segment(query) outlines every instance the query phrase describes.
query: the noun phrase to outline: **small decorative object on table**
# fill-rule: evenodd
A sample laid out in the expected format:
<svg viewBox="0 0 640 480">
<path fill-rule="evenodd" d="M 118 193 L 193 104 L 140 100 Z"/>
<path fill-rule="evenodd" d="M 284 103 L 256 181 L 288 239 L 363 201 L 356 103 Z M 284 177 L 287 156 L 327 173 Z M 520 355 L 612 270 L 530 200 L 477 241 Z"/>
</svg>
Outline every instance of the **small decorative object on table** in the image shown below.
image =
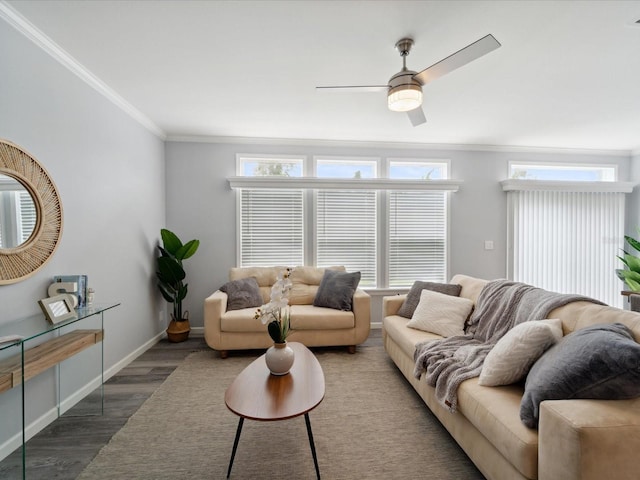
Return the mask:
<svg viewBox="0 0 640 480">
<path fill-rule="evenodd" d="M 68 293 L 74 295 L 77 299 L 73 308 L 81 308 L 86 306 L 86 302 L 88 281 L 88 275 L 58 275 L 53 277 L 54 284 L 50 285 L 48 292 L 50 298 L 51 297 L 63 293 Z M 69 285 L 75 287 L 75 290 L 69 289 Z"/>
<path fill-rule="evenodd" d="M 284 271 L 279 273 L 277 280 L 272 287 L 270 297 L 270 302 L 257 309 L 255 317 L 261 320 L 263 324 L 268 324 L 268 332 L 275 345 L 271 347 L 266 351 L 265 360 L 268 368 L 273 375 L 284 375 L 289 372 L 294 362 L 294 351 L 287 345 L 286 340 L 290 332 L 290 315 L 288 302 L 288 298 L 292 285 L 290 278 L 292 269 L 288 268 Z"/>
<path fill-rule="evenodd" d="M 66 320 L 77 318 L 77 315 L 72 304 L 71 295 L 67 294 L 61 294 L 55 296 L 39 300 L 38 302 L 49 323 L 56 324 Z"/>
</svg>

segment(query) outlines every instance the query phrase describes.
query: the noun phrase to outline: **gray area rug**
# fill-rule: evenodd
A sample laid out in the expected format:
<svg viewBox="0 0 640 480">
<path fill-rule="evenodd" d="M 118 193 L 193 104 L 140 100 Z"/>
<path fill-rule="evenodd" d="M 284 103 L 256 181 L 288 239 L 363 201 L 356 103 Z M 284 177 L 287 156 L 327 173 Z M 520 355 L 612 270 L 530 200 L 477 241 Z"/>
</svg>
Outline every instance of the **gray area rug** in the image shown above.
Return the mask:
<svg viewBox="0 0 640 480">
<path fill-rule="evenodd" d="M 471 480 L 484 478 L 427 408 L 380 346 L 359 347 L 355 356 L 338 349 L 314 349 L 325 373 L 326 389 L 325 399 L 310 415 L 322 479 L 406 479 Z M 192 353 L 138 410 L 78 477 L 82 480 L 101 479 L 225 479 L 238 420 L 224 405 L 224 392 L 233 380 L 255 357 L 235 354 L 222 361 L 214 350 Z M 285 421 L 275 422 L 245 421 L 231 475 L 231 479 L 264 479 L 277 478 L 314 479 L 315 472 L 303 416 Z"/>
</svg>

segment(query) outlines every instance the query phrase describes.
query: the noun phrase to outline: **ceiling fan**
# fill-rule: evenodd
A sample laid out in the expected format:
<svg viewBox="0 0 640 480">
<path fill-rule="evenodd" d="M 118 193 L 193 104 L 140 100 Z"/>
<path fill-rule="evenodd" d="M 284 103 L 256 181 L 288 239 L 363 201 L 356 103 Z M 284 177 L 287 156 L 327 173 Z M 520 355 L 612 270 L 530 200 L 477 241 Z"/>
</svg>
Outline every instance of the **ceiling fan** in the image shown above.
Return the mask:
<svg viewBox="0 0 640 480">
<path fill-rule="evenodd" d="M 388 108 L 393 111 L 406 112 L 413 126 L 427 122 L 422 107 L 422 86 L 496 49 L 502 45 L 491 35 L 489 34 L 461 49 L 418 73 L 406 68 L 406 59 L 414 43 L 411 38 L 404 38 L 398 41 L 395 46 L 398 50 L 403 60 L 402 70 L 391 77 L 387 85 L 351 86 L 325 86 L 315 87 L 319 91 L 361 91 L 365 92 L 382 91 L 387 91 Z"/>
</svg>

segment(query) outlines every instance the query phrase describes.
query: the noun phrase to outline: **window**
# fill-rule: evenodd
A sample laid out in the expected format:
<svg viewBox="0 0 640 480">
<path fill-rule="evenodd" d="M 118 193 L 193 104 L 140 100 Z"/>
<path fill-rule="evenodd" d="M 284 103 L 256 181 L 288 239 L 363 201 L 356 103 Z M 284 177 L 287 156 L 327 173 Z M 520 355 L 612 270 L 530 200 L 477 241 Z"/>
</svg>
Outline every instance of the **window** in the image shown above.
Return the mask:
<svg viewBox="0 0 640 480">
<path fill-rule="evenodd" d="M 316 266 L 344 265 L 348 271 L 361 271 L 360 285 L 364 287 L 375 287 L 377 283 L 376 266 L 377 238 L 377 192 L 372 190 L 317 190 L 315 201 L 315 233 Z M 326 178 L 376 178 L 377 161 L 373 160 L 337 159 L 317 158 L 315 162 L 317 177 Z"/>
<path fill-rule="evenodd" d="M 392 190 L 388 192 L 388 287 L 403 287 L 411 285 L 416 280 L 442 282 L 446 281 L 447 220 L 446 207 L 446 193 L 442 191 L 430 191 L 410 190 L 406 191 Z M 446 179 L 446 163 L 409 162 L 390 160 L 389 177 L 401 179 Z"/>
<path fill-rule="evenodd" d="M 298 189 L 257 189 L 239 189 L 239 266 L 304 265 L 304 239 L 303 216 L 304 200 L 303 191 Z M 303 163 L 302 158 L 282 157 L 256 157 L 246 156 L 239 161 L 239 171 L 245 176 L 301 176 Z"/>
<path fill-rule="evenodd" d="M 0 248 L 12 248 L 20 245 L 27 241 L 33 232 L 36 225 L 36 212 L 35 205 L 31 196 L 24 188 L 23 186 L 5 176 L 0 175 Z"/>
<path fill-rule="evenodd" d="M 361 286 L 367 288 L 407 288 L 416 280 L 447 281 L 447 191 L 457 191 L 460 182 L 447 179 L 449 162 L 418 159 L 387 159 L 356 157 L 319 156 L 312 158 L 238 155 L 238 176 L 228 180 L 239 192 L 239 265 L 245 266 L 290 265 L 345 266 L 347 271 L 361 271 Z"/>
<path fill-rule="evenodd" d="M 622 301 L 619 294 L 620 284 L 613 271 L 620 266 L 616 258 L 620 251 L 624 232 L 624 194 L 632 190 L 624 184 L 615 182 L 615 167 L 584 166 L 567 165 L 557 166 L 524 166 L 511 164 L 511 173 L 518 172 L 538 173 L 541 180 L 564 180 L 554 184 L 528 178 L 503 181 L 503 189 L 508 192 L 509 257 L 508 274 L 510 278 L 549 290 L 564 293 L 578 293 L 592 297 L 614 306 L 621 307 Z M 583 181 L 600 182 L 586 188 Z"/>
<path fill-rule="evenodd" d="M 612 166 L 586 165 L 580 164 L 566 164 L 562 165 L 539 163 L 520 163 L 510 162 L 509 167 L 509 178 L 514 179 L 539 180 L 581 181 L 616 181 L 617 177 L 617 166 Z"/>
</svg>

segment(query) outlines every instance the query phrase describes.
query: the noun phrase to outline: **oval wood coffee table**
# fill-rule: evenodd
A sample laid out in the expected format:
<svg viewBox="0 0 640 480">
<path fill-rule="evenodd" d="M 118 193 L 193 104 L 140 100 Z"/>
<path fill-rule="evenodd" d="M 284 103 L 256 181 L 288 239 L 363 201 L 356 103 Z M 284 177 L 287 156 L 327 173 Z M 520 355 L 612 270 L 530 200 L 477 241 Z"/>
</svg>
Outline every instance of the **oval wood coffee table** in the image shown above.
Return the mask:
<svg viewBox="0 0 640 480">
<path fill-rule="evenodd" d="M 255 360 L 240 373 L 225 392 L 225 402 L 230 411 L 240 416 L 227 474 L 229 478 L 245 418 L 260 421 L 275 421 L 284 420 L 304 415 L 317 478 L 320 479 L 320 475 L 310 421 L 308 413 L 323 401 L 325 390 L 324 374 L 318 361 L 311 351 L 301 343 L 287 342 L 295 353 L 295 360 L 292 369 L 288 374 L 280 376 L 271 375 L 266 365 L 264 355 Z"/>
</svg>

